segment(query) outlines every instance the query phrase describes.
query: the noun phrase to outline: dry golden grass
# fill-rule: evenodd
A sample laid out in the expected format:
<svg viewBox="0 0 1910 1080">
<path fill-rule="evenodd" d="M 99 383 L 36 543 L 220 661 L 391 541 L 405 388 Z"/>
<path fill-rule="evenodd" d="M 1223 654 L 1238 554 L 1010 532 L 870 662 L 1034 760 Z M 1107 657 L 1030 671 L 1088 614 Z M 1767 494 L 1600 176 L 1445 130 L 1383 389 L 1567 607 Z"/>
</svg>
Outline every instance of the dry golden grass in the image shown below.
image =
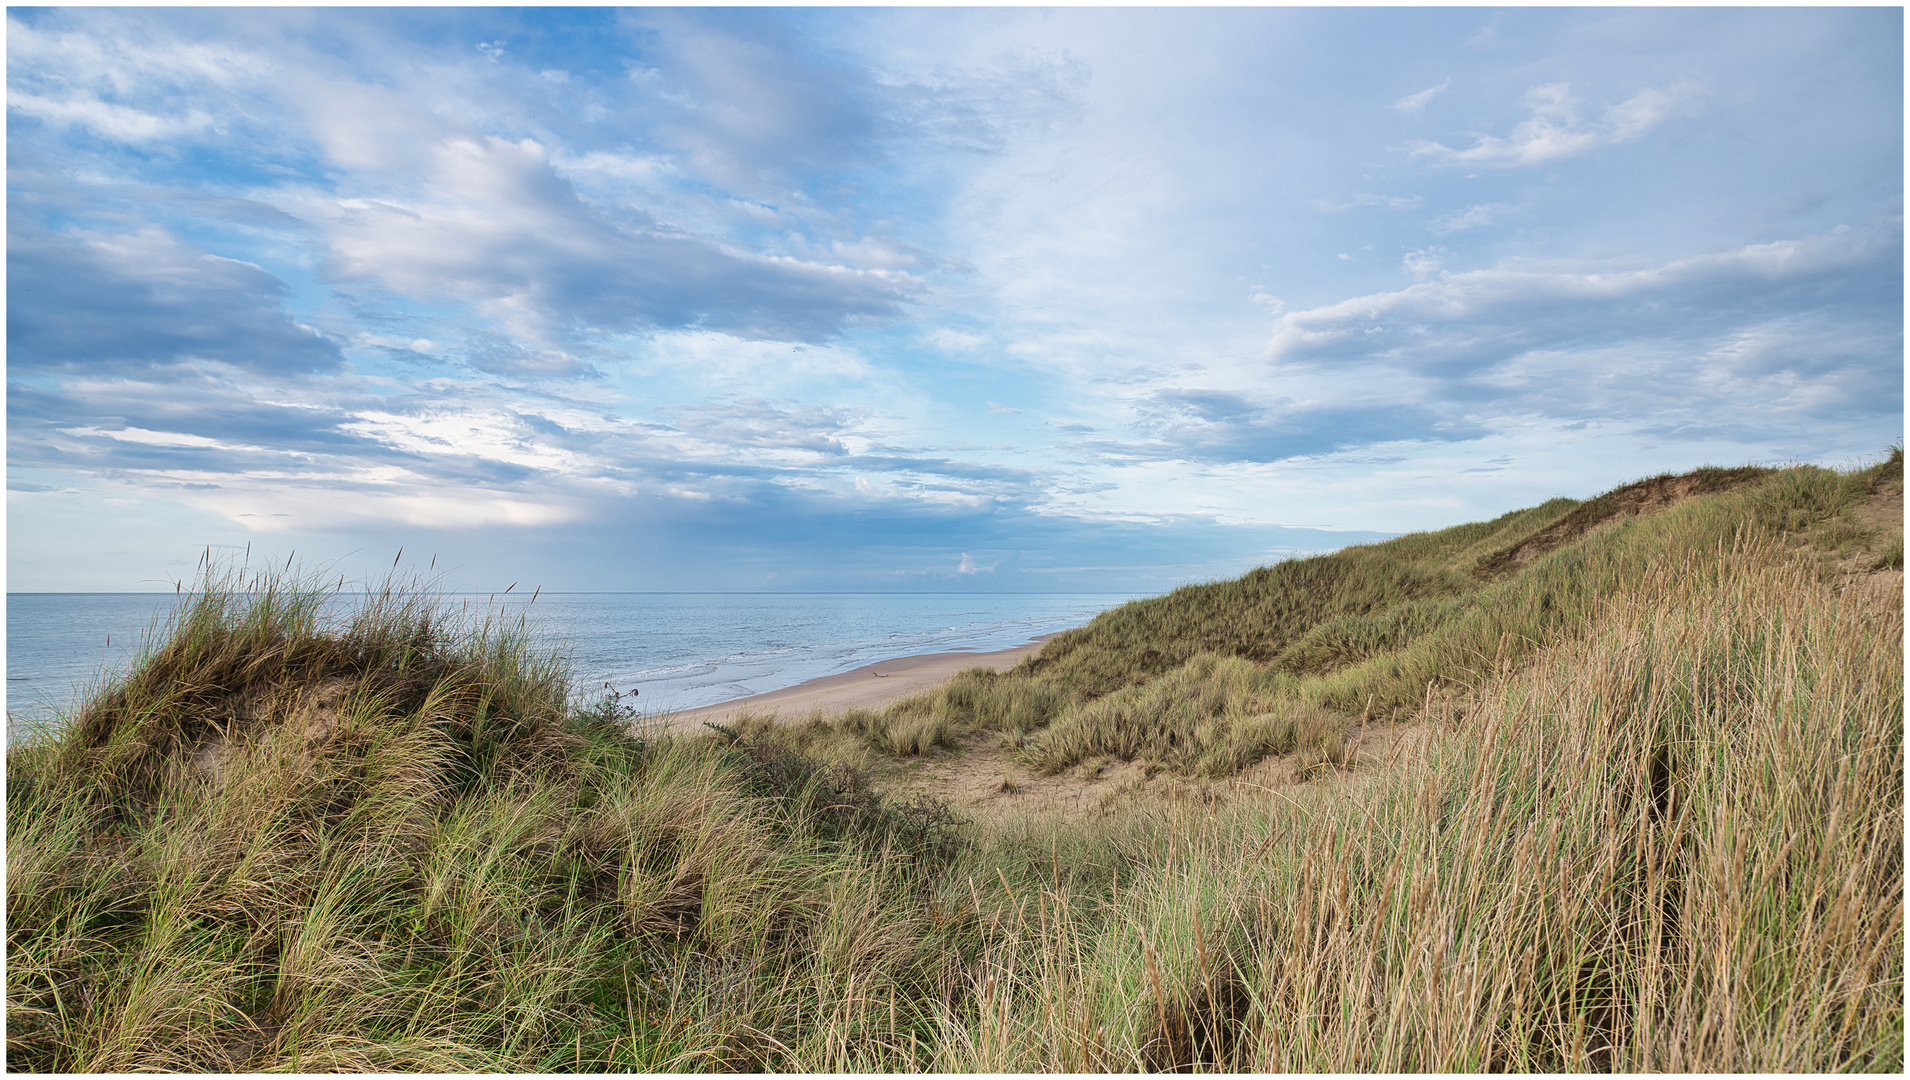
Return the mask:
<svg viewBox="0 0 1910 1080">
<path fill-rule="evenodd" d="M 990 958 L 999 1000 L 972 1046 L 938 1066 L 1078 1070 L 1189 1065 L 1256 1071 L 1652 1071 L 1897 1069 L 1902 1055 L 1902 612 L 1833 596 L 1803 568 L 1754 549 L 1707 576 L 1671 569 L 1610 609 L 1585 639 L 1562 644 L 1482 689 L 1469 716 L 1441 735 L 1428 755 L 1348 801 L 1322 789 L 1178 821 L 1171 849 L 1094 920 L 1071 920 L 1046 911 L 1005 937 Z"/>
<path fill-rule="evenodd" d="M 1279 567 L 1110 613 L 1015 673 L 976 673 L 891 709 L 779 726 L 756 718 L 691 738 L 632 734 L 614 701 L 566 702 L 562 668 L 527 652 L 520 627 L 450 617 L 420 590 L 387 589 L 343 623 L 322 623 L 323 595 L 279 577 L 213 580 L 139 665 L 58 727 L 8 750 L 7 1065 L 22 1071 L 1104 1071 L 1150 1069 L 1358 1071 L 1901 1071 L 1903 1060 L 1903 605 L 1900 527 L 1858 513 L 1879 491 L 1901 492 L 1901 452 L 1868 471 L 1784 470 L 1635 514 L 1561 501 L 1505 518 Z M 1175 775 L 1224 778 L 1268 754 L 1290 756 L 1327 781 L 1174 802 L 1128 801 L 1089 821 L 1012 815 L 966 824 L 935 799 L 881 796 L 868 775 L 981 736 L 1003 740 L 1035 779 L 1057 763 L 1130 755 Z M 1422 724 L 1415 752 L 1341 783 L 1346 731 L 1360 717 Z"/>
</svg>

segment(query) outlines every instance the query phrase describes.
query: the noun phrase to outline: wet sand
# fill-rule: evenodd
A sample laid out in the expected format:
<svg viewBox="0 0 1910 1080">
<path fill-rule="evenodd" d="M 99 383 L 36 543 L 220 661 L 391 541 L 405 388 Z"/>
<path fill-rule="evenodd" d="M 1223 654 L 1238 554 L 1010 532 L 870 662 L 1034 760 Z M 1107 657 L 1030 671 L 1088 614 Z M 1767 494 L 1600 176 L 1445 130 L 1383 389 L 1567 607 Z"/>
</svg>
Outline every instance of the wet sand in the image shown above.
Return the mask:
<svg viewBox="0 0 1910 1080">
<path fill-rule="evenodd" d="M 722 703 L 658 716 L 642 723 L 659 724 L 672 731 L 694 728 L 709 720 L 720 722 L 745 710 L 758 714 L 775 713 L 793 720 L 817 710 L 829 715 L 853 708 L 877 709 L 896 700 L 938 686 L 961 671 L 978 666 L 1003 671 L 1038 651 L 1050 635 L 1046 635 L 1032 643 L 1007 650 L 988 652 L 945 652 L 878 662 L 835 675 L 818 678 L 787 688 Z"/>
</svg>

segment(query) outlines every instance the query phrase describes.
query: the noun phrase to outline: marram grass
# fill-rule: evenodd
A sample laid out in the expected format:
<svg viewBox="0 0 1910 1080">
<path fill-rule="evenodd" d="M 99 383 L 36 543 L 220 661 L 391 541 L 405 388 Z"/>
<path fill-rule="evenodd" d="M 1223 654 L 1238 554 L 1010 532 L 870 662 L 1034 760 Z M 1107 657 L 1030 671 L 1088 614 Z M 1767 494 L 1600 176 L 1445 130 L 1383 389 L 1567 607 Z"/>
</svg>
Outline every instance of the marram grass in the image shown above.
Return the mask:
<svg viewBox="0 0 1910 1080">
<path fill-rule="evenodd" d="M 1292 563 L 1110 612 L 1009 674 L 973 673 L 890 709 L 784 726 L 752 722 L 688 737 L 630 731 L 613 701 L 568 702 L 563 667 L 528 650 L 522 627 L 448 612 L 422 589 L 386 588 L 350 617 L 327 624 L 323 592 L 286 577 L 211 577 L 137 664 L 58 725 L 9 748 L 7 774 L 7 1066 L 26 1071 L 1399 1071 L 1901 1071 L 1903 1064 L 1903 653 L 1900 532 L 1863 524 L 1851 508 L 1901 480 L 1901 453 L 1872 469 L 1677 478 L 1683 499 L 1627 517 L 1627 497 L 1550 504 L 1492 521 Z M 954 752 L 976 738 L 1004 739 L 1035 773 L 1091 756 L 1127 756 L 1190 775 L 1225 776 L 1268 755 L 1304 755 L 1319 779 L 1209 805 L 1138 804 L 1083 823 L 1028 817 L 975 826 L 929 798 L 879 794 L 860 764 Z M 1409 723 L 1394 762 L 1349 766 L 1332 748 L 1360 718 Z M 1886 591 L 1851 583 L 1879 570 Z"/>
</svg>

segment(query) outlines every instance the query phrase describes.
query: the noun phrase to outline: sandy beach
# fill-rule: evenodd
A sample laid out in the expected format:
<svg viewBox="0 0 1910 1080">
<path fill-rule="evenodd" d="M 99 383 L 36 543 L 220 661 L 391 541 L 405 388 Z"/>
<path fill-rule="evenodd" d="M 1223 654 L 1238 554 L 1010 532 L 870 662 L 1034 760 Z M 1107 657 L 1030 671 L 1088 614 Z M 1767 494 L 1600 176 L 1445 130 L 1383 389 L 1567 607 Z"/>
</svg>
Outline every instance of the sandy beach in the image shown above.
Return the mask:
<svg viewBox="0 0 1910 1080">
<path fill-rule="evenodd" d="M 758 713 L 778 713 L 789 719 L 804 716 L 817 709 L 829 714 L 853 708 L 877 709 L 896 700 L 939 685 L 961 671 L 980 665 L 1001 672 L 1038 651 L 1050 635 L 1046 635 L 1029 644 L 1001 651 L 981 652 L 955 651 L 895 659 L 862 666 L 840 674 L 813 679 L 791 687 L 713 705 L 658 716 L 646 721 L 673 729 L 693 727 L 708 721 L 720 722 L 745 710 Z"/>
</svg>

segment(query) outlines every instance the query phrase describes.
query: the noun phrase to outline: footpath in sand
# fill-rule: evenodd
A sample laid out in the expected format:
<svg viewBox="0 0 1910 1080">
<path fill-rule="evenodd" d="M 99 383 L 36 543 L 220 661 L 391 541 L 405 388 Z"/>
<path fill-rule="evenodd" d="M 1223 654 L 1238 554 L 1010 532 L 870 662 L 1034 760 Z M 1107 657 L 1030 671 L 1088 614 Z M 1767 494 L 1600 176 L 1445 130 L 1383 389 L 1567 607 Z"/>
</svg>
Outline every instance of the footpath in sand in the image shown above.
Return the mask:
<svg viewBox="0 0 1910 1080">
<path fill-rule="evenodd" d="M 1051 634 L 1013 649 L 990 652 L 945 652 L 872 663 L 841 674 L 816 678 L 792 687 L 722 703 L 660 715 L 651 720 L 669 730 L 691 729 L 707 722 L 722 722 L 745 712 L 759 714 L 777 713 L 786 719 L 798 719 L 818 710 L 827 715 L 854 709 L 879 709 L 899 699 L 938 687 L 960 672 L 978 666 L 1002 672 L 1037 652 Z"/>
</svg>

